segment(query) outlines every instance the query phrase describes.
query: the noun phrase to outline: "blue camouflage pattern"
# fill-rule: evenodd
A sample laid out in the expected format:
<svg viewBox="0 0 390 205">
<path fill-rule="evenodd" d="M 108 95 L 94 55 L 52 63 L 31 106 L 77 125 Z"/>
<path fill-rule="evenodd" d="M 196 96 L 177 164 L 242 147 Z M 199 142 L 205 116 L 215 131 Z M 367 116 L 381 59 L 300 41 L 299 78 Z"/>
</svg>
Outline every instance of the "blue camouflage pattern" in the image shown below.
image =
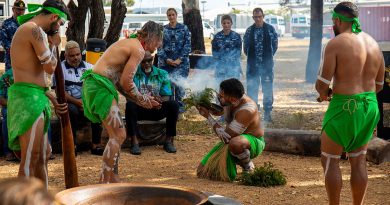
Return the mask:
<svg viewBox="0 0 390 205">
<path fill-rule="evenodd" d="M 187 77 L 189 73 L 189 69 L 190 65 L 189 60 L 189 55 L 191 51 L 191 34 L 187 26 L 181 23 L 177 23 L 175 28 L 170 27 L 169 24 L 164 26 L 163 35 L 163 42 L 162 46 L 158 51 L 158 67 L 165 70 L 170 74 L 171 78 L 178 77 Z M 166 63 L 166 60 L 169 59 L 175 60 L 180 58 L 182 62 L 179 66 L 175 67 L 171 66 Z"/>
<path fill-rule="evenodd" d="M 261 83 L 263 95 L 263 108 L 266 113 L 272 111 L 274 99 L 273 95 L 273 91 L 274 67 L 273 69 L 274 62 L 273 57 L 276 52 L 278 48 L 278 36 L 273 26 L 270 25 L 264 22 L 262 27 L 257 27 L 254 25 L 250 26 L 246 31 L 244 37 L 244 53 L 248 56 L 250 44 L 254 44 L 255 54 L 255 68 L 250 67 L 249 59 L 247 62 L 247 93 L 251 99 L 258 103 L 258 99 L 259 87 Z M 267 67 L 265 64 L 267 59 L 263 59 L 263 55 L 265 51 L 265 45 L 263 44 L 265 35 L 265 27 L 267 27 L 269 33 L 270 39 L 270 46 L 272 51 L 272 55 L 268 55 L 273 59 L 269 59 L 271 64 Z M 250 35 L 253 28 L 254 30 L 254 41 L 250 43 Z M 249 73 L 250 70 L 256 72 L 252 73 Z"/>
<path fill-rule="evenodd" d="M 249 46 L 250 42 L 250 34 L 252 29 L 256 29 L 254 31 L 255 55 L 256 53 L 256 67 L 261 67 L 261 63 L 263 62 L 262 55 L 263 57 L 264 47 L 263 43 L 264 35 L 264 27 L 259 27 L 251 26 L 246 30 L 243 40 L 244 38 L 244 51 L 245 55 L 248 55 Z M 272 55 L 274 55 L 278 48 L 278 36 L 273 26 L 271 26 L 268 24 L 264 23 L 264 25 L 269 25 L 268 28 L 269 34 L 271 39 L 271 43 Z"/>
<path fill-rule="evenodd" d="M 10 50 L 12 39 L 15 33 L 19 26 L 18 22 L 17 21 L 14 17 L 10 17 L 4 21 L 2 26 L 0 30 L 0 40 L 3 47 L 5 51 L 5 55 L 4 59 L 5 63 L 5 69 L 8 70 L 12 68 L 11 64 L 10 51 Z"/>
<path fill-rule="evenodd" d="M 215 76 L 218 82 L 222 81 L 229 78 L 235 78 L 240 79 L 241 70 L 240 57 L 241 57 L 242 43 L 241 37 L 237 32 L 232 31 L 226 36 L 223 31 L 219 31 L 214 37 L 212 44 L 212 54 L 214 59 L 215 65 Z"/>
</svg>

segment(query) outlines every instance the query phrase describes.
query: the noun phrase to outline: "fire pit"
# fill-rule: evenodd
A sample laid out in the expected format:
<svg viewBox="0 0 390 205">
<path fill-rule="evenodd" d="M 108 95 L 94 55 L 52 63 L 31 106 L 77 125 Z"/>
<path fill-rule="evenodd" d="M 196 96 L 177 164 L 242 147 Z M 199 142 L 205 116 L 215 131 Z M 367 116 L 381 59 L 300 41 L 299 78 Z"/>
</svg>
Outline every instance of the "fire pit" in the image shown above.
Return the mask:
<svg viewBox="0 0 390 205">
<path fill-rule="evenodd" d="M 171 205 L 175 204 L 186 205 L 192 205 L 205 204 L 208 198 L 204 193 L 194 190 L 172 186 L 158 185 L 140 185 L 125 183 L 118 183 L 114 184 L 104 184 L 84 186 L 70 189 L 59 192 L 56 196 L 56 200 L 62 204 L 71 205 L 87 205 L 100 204 L 133 205 Z"/>
</svg>

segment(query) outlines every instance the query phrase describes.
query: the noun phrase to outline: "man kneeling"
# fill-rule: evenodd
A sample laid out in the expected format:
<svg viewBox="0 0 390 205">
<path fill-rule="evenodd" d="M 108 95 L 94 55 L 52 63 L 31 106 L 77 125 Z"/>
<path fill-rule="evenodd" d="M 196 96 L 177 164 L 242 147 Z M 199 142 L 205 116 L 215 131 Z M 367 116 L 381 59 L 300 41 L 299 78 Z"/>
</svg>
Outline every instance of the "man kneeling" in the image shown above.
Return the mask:
<svg viewBox="0 0 390 205">
<path fill-rule="evenodd" d="M 251 159 L 257 157 L 263 150 L 265 146 L 265 142 L 263 137 L 264 132 L 261 128 L 260 117 L 258 113 L 257 104 L 245 94 L 244 88 L 241 82 L 234 78 L 222 81 L 220 85 L 220 90 L 218 94 L 218 99 L 220 103 L 224 108 L 223 113 L 211 113 L 211 111 L 203 107 L 197 107 L 200 114 L 204 116 L 222 142 L 218 143 L 203 159 L 200 164 L 197 171 L 199 177 L 228 181 L 232 181 L 236 178 L 237 172 L 236 167 L 236 163 L 242 167 L 244 172 L 249 172 L 254 170 L 254 165 Z M 209 114 L 218 115 L 224 115 L 227 124 L 225 129 Z M 220 172 L 225 172 L 227 176 L 223 177 L 214 172 L 216 170 L 221 170 L 221 167 L 218 168 L 214 166 L 223 166 L 227 168 Z M 223 154 L 224 147 L 226 151 L 226 155 Z"/>
<path fill-rule="evenodd" d="M 138 89 L 141 94 L 150 94 L 160 101 L 161 107 L 151 109 L 147 109 L 140 106 L 133 102 L 128 101 L 126 105 L 126 113 L 127 135 L 131 137 L 131 141 L 132 143 L 130 151 L 131 154 L 137 155 L 141 154 L 137 137 L 138 133 L 137 120 L 146 120 L 157 121 L 166 118 L 166 141 L 164 144 L 164 150 L 169 153 L 175 153 L 176 149 L 173 144 L 173 137 L 176 136 L 176 127 L 179 111 L 179 104 L 175 100 L 168 100 L 172 94 L 170 79 L 167 72 L 154 66 L 152 66 L 153 58 L 150 52 L 146 51 L 144 58 L 137 70 L 133 80 Z"/>
</svg>

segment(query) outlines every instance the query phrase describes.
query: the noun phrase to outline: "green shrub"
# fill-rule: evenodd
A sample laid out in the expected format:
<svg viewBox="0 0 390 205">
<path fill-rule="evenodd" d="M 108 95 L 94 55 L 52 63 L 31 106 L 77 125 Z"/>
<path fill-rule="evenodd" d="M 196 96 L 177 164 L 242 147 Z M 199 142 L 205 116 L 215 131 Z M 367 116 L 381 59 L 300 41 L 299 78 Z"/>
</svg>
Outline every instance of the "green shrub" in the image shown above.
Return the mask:
<svg viewBox="0 0 390 205">
<path fill-rule="evenodd" d="M 248 186 L 270 187 L 271 186 L 285 185 L 287 181 L 285 177 L 281 171 L 277 169 L 273 168 L 273 164 L 270 162 L 266 162 L 265 161 L 264 166 L 255 168 L 256 169 L 252 172 L 248 173 L 244 172 L 238 179 L 239 183 Z"/>
</svg>

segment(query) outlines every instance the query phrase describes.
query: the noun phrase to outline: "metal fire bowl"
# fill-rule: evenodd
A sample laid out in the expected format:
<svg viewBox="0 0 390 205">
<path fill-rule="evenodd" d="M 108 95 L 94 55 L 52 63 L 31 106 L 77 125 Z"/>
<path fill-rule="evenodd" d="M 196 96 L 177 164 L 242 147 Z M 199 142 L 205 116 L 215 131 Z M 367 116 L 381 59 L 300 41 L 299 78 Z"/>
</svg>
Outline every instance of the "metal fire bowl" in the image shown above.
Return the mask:
<svg viewBox="0 0 390 205">
<path fill-rule="evenodd" d="M 111 184 L 103 184 L 78 187 L 59 192 L 55 197 L 57 202 L 67 205 L 109 205 L 113 204 L 118 205 L 174 205 L 198 205 L 206 203 L 208 198 L 204 193 L 194 190 L 185 188 L 161 185 L 141 185 L 126 183 L 115 183 Z"/>
</svg>

